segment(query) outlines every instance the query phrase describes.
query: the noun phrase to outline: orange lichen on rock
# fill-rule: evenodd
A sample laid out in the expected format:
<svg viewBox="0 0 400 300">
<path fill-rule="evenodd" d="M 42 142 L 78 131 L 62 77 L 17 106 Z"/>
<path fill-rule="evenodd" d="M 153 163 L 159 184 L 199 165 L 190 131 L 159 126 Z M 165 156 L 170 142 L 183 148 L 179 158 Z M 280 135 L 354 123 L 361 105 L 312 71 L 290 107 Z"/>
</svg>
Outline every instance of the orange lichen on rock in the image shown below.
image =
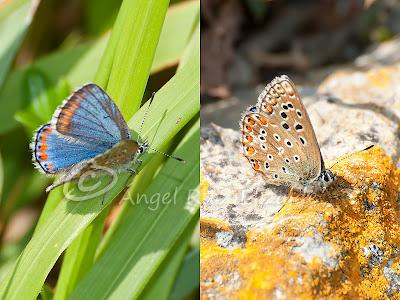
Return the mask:
<svg viewBox="0 0 400 300">
<path fill-rule="evenodd" d="M 218 220 L 201 219 L 201 299 L 208 299 L 321 299 L 400 299 L 400 221 L 399 204 L 397 198 L 399 190 L 399 171 L 388 156 L 376 145 L 371 149 L 351 156 L 335 165 L 332 170 L 338 178 L 337 184 L 321 195 L 305 196 L 292 192 L 282 208 L 275 216 L 270 228 L 247 230 L 244 243 L 231 247 L 226 243 L 221 247 L 220 236 L 226 234 L 232 236 L 236 230 L 234 226 Z"/>
</svg>

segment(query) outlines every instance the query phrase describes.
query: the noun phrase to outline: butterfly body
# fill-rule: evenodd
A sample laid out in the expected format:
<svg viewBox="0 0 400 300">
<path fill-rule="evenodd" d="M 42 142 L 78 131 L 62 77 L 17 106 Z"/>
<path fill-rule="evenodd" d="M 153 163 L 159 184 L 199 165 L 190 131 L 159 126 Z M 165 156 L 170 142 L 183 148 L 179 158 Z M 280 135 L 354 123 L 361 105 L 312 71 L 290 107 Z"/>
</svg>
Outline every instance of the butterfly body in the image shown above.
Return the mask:
<svg viewBox="0 0 400 300">
<path fill-rule="evenodd" d="M 108 95 L 98 86 L 94 84 L 88 84 L 74 92 L 71 96 L 64 101 L 54 114 L 50 124 L 42 125 L 36 132 L 31 144 L 34 165 L 45 174 L 52 175 L 63 174 L 53 184 L 46 189 L 48 191 L 64 183 L 77 179 L 86 172 L 91 171 L 100 172 L 109 169 L 117 171 L 127 171 L 132 163 L 140 163 L 140 155 L 148 149 L 148 144 L 132 140 L 128 127 L 118 108 Z"/>
<path fill-rule="evenodd" d="M 285 185 L 307 194 L 323 191 L 335 181 L 335 177 L 331 171 L 326 169 L 321 155 L 319 146 L 307 112 L 293 83 L 287 76 L 283 75 L 274 79 L 263 91 L 259 96 L 257 105 L 247 109 L 242 116 L 241 123 L 243 153 L 250 163 L 254 170 L 263 174 L 267 182 L 276 185 Z"/>
</svg>

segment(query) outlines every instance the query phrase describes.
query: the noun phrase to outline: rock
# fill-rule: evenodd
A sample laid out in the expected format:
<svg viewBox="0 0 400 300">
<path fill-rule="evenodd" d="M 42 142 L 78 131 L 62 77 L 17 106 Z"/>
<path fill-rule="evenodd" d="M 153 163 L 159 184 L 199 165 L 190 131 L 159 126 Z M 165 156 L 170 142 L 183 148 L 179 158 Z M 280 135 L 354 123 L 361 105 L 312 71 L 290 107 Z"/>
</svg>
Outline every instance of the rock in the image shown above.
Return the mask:
<svg viewBox="0 0 400 300">
<path fill-rule="evenodd" d="M 379 44 L 372 47 L 364 54 L 358 57 L 354 62 L 355 66 L 360 67 L 366 67 L 370 68 L 372 64 L 373 65 L 387 65 L 396 64 L 400 59 L 400 37 L 396 37 L 388 41 Z"/>
<path fill-rule="evenodd" d="M 400 66 L 374 68 L 367 72 L 354 71 L 338 72 L 327 78 L 318 89 L 318 93 L 309 93 L 305 102 L 324 156 L 326 165 L 338 176 L 338 182 L 323 194 L 307 196 L 278 187 L 267 184 L 262 176 L 255 173 L 241 153 L 239 130 L 224 129 L 215 125 L 203 127 L 201 133 L 201 166 L 203 195 L 201 207 L 201 298 L 208 299 L 374 299 L 400 298 L 400 215 L 398 197 L 400 182 L 400 170 L 395 166 L 398 162 L 400 101 L 398 83 Z M 371 144 L 376 146 L 366 151 L 358 151 Z"/>
</svg>

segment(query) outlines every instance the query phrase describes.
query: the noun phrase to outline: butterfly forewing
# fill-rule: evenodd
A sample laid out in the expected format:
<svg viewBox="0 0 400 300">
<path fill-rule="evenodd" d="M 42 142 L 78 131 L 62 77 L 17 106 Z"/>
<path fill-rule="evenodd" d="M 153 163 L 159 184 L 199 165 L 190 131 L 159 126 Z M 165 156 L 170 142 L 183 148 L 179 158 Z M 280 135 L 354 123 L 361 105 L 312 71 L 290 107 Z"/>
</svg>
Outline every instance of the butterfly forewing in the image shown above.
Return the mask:
<svg viewBox="0 0 400 300">
<path fill-rule="evenodd" d="M 255 170 L 264 173 L 268 181 L 277 185 L 284 184 L 289 185 L 293 182 L 312 179 L 318 177 L 323 166 L 319 148 L 314 131 L 307 113 L 294 85 L 287 76 L 282 76 L 273 80 L 260 95 L 256 108 L 247 111 L 242 118 L 242 141 L 244 154 L 249 160 Z"/>
<path fill-rule="evenodd" d="M 66 99 L 54 115 L 51 122 L 53 129 L 66 137 L 78 142 L 84 142 L 89 143 L 103 147 L 110 148 L 121 140 L 130 139 L 130 135 L 127 124 L 118 108 L 110 98 L 100 87 L 95 84 L 87 84 L 74 92 L 68 99 Z"/>
</svg>

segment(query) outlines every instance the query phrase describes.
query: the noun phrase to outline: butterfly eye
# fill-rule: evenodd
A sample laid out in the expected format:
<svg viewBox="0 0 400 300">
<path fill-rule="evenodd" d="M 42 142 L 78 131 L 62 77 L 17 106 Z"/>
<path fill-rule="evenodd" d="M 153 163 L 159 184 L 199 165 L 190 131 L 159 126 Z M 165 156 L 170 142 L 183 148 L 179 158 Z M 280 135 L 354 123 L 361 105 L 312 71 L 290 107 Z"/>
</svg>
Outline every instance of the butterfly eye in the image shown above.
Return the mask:
<svg viewBox="0 0 400 300">
<path fill-rule="evenodd" d="M 326 174 L 324 176 L 324 181 L 326 182 L 330 181 L 330 177 Z"/>
</svg>

